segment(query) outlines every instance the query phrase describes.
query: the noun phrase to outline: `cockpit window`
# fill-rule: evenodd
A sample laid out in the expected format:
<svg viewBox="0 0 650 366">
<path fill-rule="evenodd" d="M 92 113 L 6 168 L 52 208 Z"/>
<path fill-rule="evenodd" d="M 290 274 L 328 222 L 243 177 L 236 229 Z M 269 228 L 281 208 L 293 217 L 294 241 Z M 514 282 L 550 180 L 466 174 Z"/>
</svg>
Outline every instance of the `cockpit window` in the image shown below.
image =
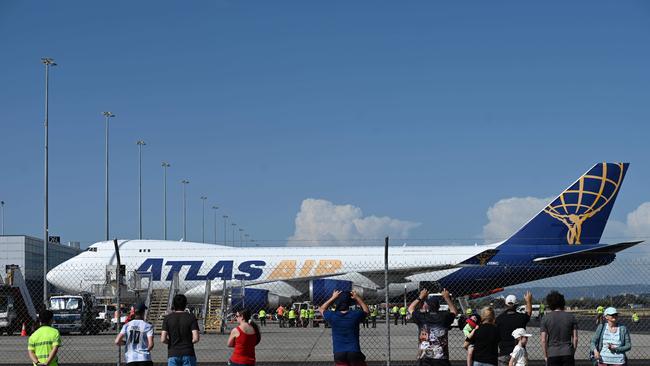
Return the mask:
<svg viewBox="0 0 650 366">
<path fill-rule="evenodd" d="M 78 298 L 50 298 L 50 310 L 76 310 L 81 308 L 81 300 Z"/>
<path fill-rule="evenodd" d="M 95 247 L 90 247 L 86 249 L 86 251 L 93 252 L 97 252 L 97 248 Z"/>
</svg>

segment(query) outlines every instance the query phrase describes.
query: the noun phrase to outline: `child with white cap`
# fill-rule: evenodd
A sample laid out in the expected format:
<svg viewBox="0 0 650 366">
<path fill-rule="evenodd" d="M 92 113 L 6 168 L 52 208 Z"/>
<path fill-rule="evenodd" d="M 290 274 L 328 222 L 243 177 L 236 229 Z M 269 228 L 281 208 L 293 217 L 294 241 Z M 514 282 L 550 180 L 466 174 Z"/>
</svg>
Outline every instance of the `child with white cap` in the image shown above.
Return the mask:
<svg viewBox="0 0 650 366">
<path fill-rule="evenodd" d="M 526 332 L 525 328 L 516 328 L 512 333 L 512 337 L 517 340 L 517 344 L 514 348 L 510 356 L 509 366 L 528 366 L 528 356 L 526 348 L 528 337 L 531 337 L 532 335 Z"/>
</svg>

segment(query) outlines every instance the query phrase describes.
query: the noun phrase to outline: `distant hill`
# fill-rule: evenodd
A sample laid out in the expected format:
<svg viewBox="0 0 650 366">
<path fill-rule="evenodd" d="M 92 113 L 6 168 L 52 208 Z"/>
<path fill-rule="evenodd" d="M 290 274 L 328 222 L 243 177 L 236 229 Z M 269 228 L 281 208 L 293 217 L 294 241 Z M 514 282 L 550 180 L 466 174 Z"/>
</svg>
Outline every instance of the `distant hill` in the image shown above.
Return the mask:
<svg viewBox="0 0 650 366">
<path fill-rule="evenodd" d="M 556 290 L 562 293 L 566 299 L 577 299 L 582 297 L 597 298 L 603 298 L 607 296 L 612 296 L 626 294 L 632 294 L 637 295 L 650 293 L 650 284 L 635 284 L 631 285 L 609 285 L 587 286 L 563 287 L 515 287 L 507 288 L 495 296 L 506 296 L 509 294 L 515 294 L 521 302 L 524 294 L 527 290 L 531 291 L 535 299 L 540 299 L 546 296 L 551 290 Z"/>
</svg>

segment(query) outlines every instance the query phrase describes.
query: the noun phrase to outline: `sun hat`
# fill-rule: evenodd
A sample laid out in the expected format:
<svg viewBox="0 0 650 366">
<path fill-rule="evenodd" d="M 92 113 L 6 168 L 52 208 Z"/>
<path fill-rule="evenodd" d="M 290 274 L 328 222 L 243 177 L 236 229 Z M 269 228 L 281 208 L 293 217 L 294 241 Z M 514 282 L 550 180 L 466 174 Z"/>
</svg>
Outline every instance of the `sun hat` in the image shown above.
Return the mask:
<svg viewBox="0 0 650 366">
<path fill-rule="evenodd" d="M 518 339 L 522 337 L 531 337 L 532 335 L 532 334 L 525 332 L 527 331 L 523 328 L 516 328 L 512 333 L 513 338 Z"/>
</svg>

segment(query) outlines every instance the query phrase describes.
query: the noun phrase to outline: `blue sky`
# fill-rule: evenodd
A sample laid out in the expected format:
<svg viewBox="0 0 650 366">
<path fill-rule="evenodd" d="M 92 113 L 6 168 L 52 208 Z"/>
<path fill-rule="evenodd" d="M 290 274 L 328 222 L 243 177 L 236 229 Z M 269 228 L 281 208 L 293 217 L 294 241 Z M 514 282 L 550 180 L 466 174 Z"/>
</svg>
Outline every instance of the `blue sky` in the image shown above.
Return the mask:
<svg viewBox="0 0 650 366">
<path fill-rule="evenodd" d="M 144 235 L 149 238 L 162 237 L 162 160 L 169 161 L 169 238 L 181 238 L 181 179 L 188 178 L 188 240 L 201 240 L 201 194 L 209 196 L 208 205 L 216 204 L 256 239 L 282 242 L 296 233 L 294 221 L 304 199 L 314 198 L 359 208 L 363 216 L 383 216 L 419 224 L 406 232 L 409 238 L 459 242 L 481 241 L 488 209 L 504 198 L 531 196 L 541 198 L 556 195 L 597 161 L 628 161 L 632 163 L 611 218 L 625 226 L 628 215 L 650 199 L 648 148 L 650 101 L 650 4 L 640 1 L 515 2 L 370 2 L 232 1 L 176 2 L 166 1 L 58 2 L 6 1 L 0 2 L 0 172 L 0 198 L 6 201 L 6 232 L 42 236 L 43 178 L 43 56 L 53 57 L 60 64 L 52 71 L 50 109 L 50 232 L 87 244 L 103 239 L 103 110 L 110 110 L 118 116 L 111 121 L 111 237 L 137 238 L 137 139 L 144 139 Z M 212 238 L 212 213 L 208 209 L 207 231 Z"/>
</svg>

